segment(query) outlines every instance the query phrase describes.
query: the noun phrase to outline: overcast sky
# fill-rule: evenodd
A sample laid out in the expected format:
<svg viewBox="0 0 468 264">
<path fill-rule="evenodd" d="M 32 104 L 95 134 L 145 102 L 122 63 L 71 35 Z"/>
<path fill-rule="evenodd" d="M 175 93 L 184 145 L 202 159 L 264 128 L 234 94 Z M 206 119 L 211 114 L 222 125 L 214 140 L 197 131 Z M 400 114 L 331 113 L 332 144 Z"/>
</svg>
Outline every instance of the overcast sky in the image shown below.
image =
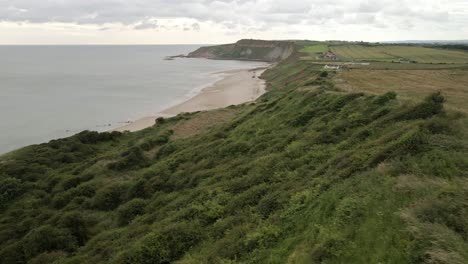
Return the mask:
<svg viewBox="0 0 468 264">
<path fill-rule="evenodd" d="M 173 0 L 0 0 L 0 44 L 184 44 L 195 43 L 199 44 L 232 42 L 242 38 L 281 39 L 301 39 L 328 40 L 332 39 L 373 41 L 398 40 L 468 39 L 468 0 L 377 0 L 373 1 L 363 0 L 195 0 L 189 1 Z"/>
</svg>

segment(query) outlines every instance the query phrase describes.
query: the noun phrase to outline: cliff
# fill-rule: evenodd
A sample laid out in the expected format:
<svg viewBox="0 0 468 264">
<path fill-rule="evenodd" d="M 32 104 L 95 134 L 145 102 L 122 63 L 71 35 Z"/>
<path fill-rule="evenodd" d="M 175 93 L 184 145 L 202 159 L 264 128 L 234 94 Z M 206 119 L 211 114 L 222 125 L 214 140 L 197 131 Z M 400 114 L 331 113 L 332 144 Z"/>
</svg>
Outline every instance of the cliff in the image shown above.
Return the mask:
<svg viewBox="0 0 468 264">
<path fill-rule="evenodd" d="M 197 58 L 220 59 L 231 59 L 246 60 L 265 61 L 272 62 L 284 60 L 293 54 L 295 50 L 295 46 L 293 42 L 285 41 L 276 41 L 252 40 L 244 39 L 232 44 L 202 47 L 193 52 L 189 53 L 187 57 Z"/>
</svg>

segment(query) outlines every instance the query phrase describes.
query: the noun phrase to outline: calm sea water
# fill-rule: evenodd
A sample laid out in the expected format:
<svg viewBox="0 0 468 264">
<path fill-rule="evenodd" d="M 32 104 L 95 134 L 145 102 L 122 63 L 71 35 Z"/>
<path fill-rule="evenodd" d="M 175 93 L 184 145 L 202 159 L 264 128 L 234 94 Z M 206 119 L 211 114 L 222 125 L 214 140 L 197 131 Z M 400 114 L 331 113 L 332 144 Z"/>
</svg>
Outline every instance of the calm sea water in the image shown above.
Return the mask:
<svg viewBox="0 0 468 264">
<path fill-rule="evenodd" d="M 219 77 L 216 72 L 234 69 L 257 67 L 261 63 L 251 62 L 190 59 L 162 60 L 165 56 L 187 53 L 200 46 L 174 45 L 176 46 L 0 46 L 0 154 L 26 145 L 45 142 L 51 139 L 69 136 L 84 130 L 92 130 L 103 131 L 122 126 L 124 122 L 154 114 L 167 107 L 190 97 L 195 91 L 216 81 Z"/>
</svg>

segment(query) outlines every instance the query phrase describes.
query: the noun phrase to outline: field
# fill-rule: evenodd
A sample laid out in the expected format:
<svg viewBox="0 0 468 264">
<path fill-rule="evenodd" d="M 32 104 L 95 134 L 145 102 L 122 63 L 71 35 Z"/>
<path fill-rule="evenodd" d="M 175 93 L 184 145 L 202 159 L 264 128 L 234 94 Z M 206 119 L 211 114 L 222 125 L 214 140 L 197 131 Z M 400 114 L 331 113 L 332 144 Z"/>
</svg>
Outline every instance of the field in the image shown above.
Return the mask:
<svg viewBox="0 0 468 264">
<path fill-rule="evenodd" d="M 307 46 L 301 49 L 300 51 L 303 52 L 311 54 L 315 54 L 323 52 L 328 50 L 328 45 L 320 44 L 315 45 Z"/>
<path fill-rule="evenodd" d="M 411 46 L 375 46 L 353 45 L 337 45 L 330 48 L 337 56 L 343 60 L 358 60 L 381 61 L 395 61 L 404 60 L 415 61 L 419 63 L 468 63 L 468 52 L 421 47 Z"/>
<path fill-rule="evenodd" d="M 369 47 L 360 45 L 340 45 L 338 46 L 332 46 L 331 51 L 337 55 L 340 59 L 345 60 L 368 60 L 387 61 L 391 61 L 397 59 L 393 56 L 385 53 L 380 49 L 377 49 L 373 47 Z"/>
<path fill-rule="evenodd" d="M 305 46 L 299 50 L 302 53 L 306 54 L 306 56 L 302 56 L 301 59 L 304 60 L 311 60 L 313 61 L 318 59 L 318 54 L 324 52 L 328 50 L 328 45 L 324 44 L 314 44 L 316 45 L 311 45 Z"/>
<path fill-rule="evenodd" d="M 450 70 L 358 70 L 344 71 L 339 73 L 336 81 L 339 88 L 350 91 L 362 91 L 374 94 L 379 94 L 390 91 L 395 91 L 401 96 L 411 99 L 419 99 L 429 94 L 437 91 L 441 91 L 447 99 L 447 107 L 468 113 L 468 70 L 464 69 L 452 69 Z"/>
</svg>

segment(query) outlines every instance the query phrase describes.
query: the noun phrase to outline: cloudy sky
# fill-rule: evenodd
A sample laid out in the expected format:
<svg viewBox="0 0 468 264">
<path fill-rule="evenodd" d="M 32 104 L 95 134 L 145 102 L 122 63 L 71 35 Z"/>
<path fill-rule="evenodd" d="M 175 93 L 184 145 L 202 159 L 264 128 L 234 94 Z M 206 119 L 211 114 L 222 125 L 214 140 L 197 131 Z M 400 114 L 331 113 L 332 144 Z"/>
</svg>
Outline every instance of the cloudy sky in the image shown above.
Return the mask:
<svg viewBox="0 0 468 264">
<path fill-rule="evenodd" d="M 283 39 L 303 39 L 326 40 L 331 39 L 372 41 L 399 40 L 468 39 L 468 0 L 331 0 L 194 0 L 190 1 L 176 0 L 0 0 L 0 44 L 182 44 L 195 43 L 199 44 L 232 42 L 242 38 Z"/>
</svg>

